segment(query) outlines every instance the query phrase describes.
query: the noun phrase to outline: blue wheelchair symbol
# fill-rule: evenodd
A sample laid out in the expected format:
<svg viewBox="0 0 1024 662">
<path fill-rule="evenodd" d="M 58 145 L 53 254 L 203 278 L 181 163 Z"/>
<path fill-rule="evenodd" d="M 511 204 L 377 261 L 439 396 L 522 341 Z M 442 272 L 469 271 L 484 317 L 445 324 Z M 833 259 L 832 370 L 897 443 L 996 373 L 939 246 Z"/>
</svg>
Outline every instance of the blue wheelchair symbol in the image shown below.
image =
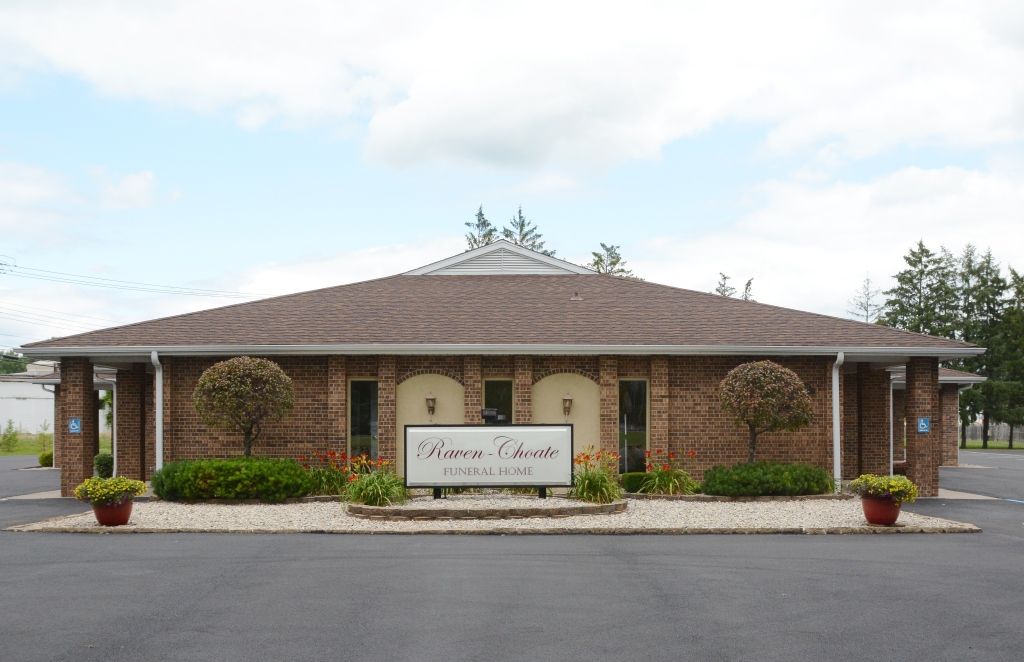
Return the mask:
<svg viewBox="0 0 1024 662">
<path fill-rule="evenodd" d="M 931 428 L 930 423 L 930 417 L 919 417 L 917 420 L 917 433 L 930 433 Z"/>
<path fill-rule="evenodd" d="M 81 434 L 82 429 L 81 418 L 70 418 L 68 425 L 68 434 Z"/>
</svg>

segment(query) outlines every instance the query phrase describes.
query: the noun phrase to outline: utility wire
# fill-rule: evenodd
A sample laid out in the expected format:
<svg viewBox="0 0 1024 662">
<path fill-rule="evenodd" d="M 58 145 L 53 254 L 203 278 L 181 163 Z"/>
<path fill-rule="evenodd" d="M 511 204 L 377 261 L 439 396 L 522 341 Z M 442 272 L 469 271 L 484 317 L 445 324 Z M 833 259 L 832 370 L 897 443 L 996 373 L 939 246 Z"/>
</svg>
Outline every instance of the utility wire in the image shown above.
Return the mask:
<svg viewBox="0 0 1024 662">
<path fill-rule="evenodd" d="M 64 310 L 58 310 L 34 306 L 29 306 L 7 300 L 0 299 L 0 306 L 5 307 L 20 309 L 30 312 L 42 311 L 48 313 L 54 313 L 60 315 L 70 316 L 76 318 L 87 318 L 119 325 L 121 322 L 114 319 L 82 313 L 75 313 Z"/>
</svg>

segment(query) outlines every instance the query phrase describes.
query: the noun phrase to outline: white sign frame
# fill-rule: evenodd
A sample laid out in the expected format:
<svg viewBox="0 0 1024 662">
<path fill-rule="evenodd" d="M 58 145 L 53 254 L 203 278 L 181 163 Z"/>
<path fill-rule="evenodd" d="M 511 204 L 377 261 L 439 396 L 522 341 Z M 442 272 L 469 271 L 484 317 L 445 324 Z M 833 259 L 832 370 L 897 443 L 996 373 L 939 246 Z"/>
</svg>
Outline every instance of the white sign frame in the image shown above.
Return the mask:
<svg viewBox="0 0 1024 662">
<path fill-rule="evenodd" d="M 572 423 L 557 424 L 479 425 L 467 424 L 445 425 L 406 425 L 404 431 L 404 483 L 407 488 L 444 488 L 448 487 L 515 488 L 572 487 L 573 481 L 574 432 Z M 411 447 L 411 441 L 419 446 L 432 438 L 437 437 L 446 443 L 441 449 L 473 452 L 474 456 L 463 458 L 439 458 L 437 446 L 429 449 L 433 461 L 444 461 L 453 469 L 476 467 L 485 472 L 469 476 L 461 474 L 447 476 L 426 468 L 427 459 L 418 457 L 416 449 Z M 558 451 L 557 458 L 497 458 L 497 446 L 504 443 L 520 443 L 519 433 L 541 438 L 535 442 Z M 501 473 L 503 468 L 521 471 L 533 466 L 533 473 L 519 477 L 515 474 Z M 545 472 L 537 474 L 538 462 L 543 466 Z M 525 449 L 529 451 L 544 452 L 541 447 Z M 551 479 L 552 472 L 558 472 L 557 478 Z M 562 437 L 539 434 L 545 432 Z"/>
</svg>

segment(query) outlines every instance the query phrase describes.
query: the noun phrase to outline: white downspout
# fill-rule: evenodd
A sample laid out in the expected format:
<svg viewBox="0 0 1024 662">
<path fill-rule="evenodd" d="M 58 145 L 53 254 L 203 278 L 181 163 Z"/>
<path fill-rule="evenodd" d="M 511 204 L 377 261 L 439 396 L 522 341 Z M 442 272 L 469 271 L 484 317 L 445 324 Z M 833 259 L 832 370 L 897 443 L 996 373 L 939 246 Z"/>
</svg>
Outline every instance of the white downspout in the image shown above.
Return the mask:
<svg viewBox="0 0 1024 662">
<path fill-rule="evenodd" d="M 54 397 L 52 437 L 51 447 L 52 459 L 52 468 L 59 468 L 59 461 L 57 449 L 57 427 L 60 423 L 58 413 L 56 386 L 51 390 L 47 388 L 46 384 L 41 385 L 42 390 L 53 395 Z"/>
<path fill-rule="evenodd" d="M 112 475 L 117 476 L 117 417 L 117 387 L 116 382 L 112 384 L 112 407 L 111 430 L 113 464 Z"/>
<path fill-rule="evenodd" d="M 151 362 L 155 369 L 154 379 L 155 387 L 154 417 L 155 437 L 155 470 L 160 470 L 163 466 L 163 405 L 164 401 L 163 386 L 163 369 L 156 351 L 151 351 Z"/>
<path fill-rule="evenodd" d="M 838 352 L 832 370 L 832 421 L 833 443 L 833 473 L 836 493 L 841 491 L 842 470 L 841 445 L 841 429 L 840 372 L 845 360 L 844 352 Z"/>
<path fill-rule="evenodd" d="M 890 378 L 889 389 L 889 475 L 894 476 L 894 416 L 893 395 L 894 391 L 892 381 Z"/>
</svg>

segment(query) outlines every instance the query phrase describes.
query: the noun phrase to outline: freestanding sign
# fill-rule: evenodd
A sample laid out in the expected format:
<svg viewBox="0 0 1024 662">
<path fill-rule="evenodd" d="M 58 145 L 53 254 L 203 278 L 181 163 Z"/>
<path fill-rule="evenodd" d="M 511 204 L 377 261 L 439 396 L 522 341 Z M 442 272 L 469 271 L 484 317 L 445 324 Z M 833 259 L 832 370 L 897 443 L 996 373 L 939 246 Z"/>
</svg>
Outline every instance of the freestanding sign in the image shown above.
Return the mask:
<svg viewBox="0 0 1024 662">
<path fill-rule="evenodd" d="M 573 429 L 571 424 L 558 425 L 462 425 L 448 426 L 410 425 L 405 427 L 405 483 L 407 487 L 568 487 L 572 485 Z"/>
</svg>

